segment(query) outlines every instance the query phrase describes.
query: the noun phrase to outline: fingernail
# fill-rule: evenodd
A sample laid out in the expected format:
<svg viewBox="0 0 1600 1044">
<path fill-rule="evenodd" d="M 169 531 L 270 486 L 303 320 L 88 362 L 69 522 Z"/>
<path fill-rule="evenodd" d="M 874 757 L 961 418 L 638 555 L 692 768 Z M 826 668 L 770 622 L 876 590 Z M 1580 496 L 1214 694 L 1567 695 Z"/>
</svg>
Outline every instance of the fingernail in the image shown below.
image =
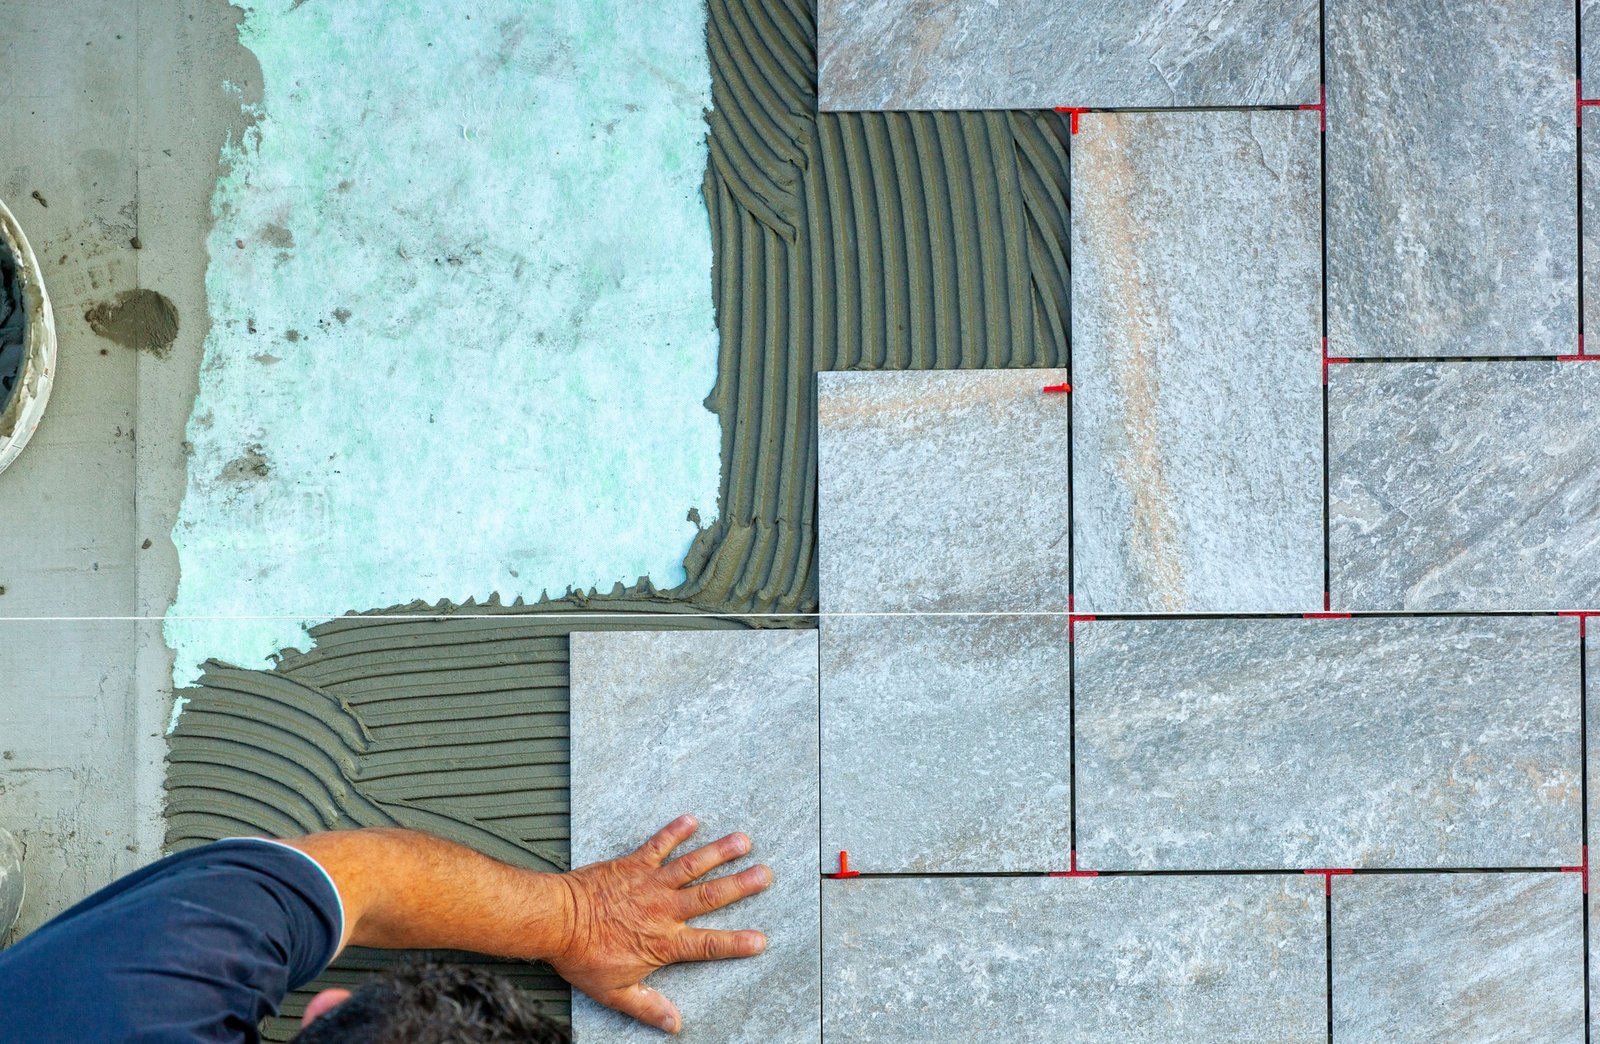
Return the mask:
<svg viewBox="0 0 1600 1044">
<path fill-rule="evenodd" d="M 678 1020 L 676 1016 L 668 1015 L 663 1017 L 659 1024 L 659 1028 L 665 1032 L 671 1034 L 675 1034 L 678 1030 Z"/>
<path fill-rule="evenodd" d="M 746 835 L 741 835 L 735 839 L 734 844 L 738 852 L 743 853 L 748 853 L 751 848 L 751 839 Z"/>
<path fill-rule="evenodd" d="M 762 935 L 757 942 L 755 952 L 758 954 L 764 952 L 768 945 L 768 941 L 766 937 Z"/>
</svg>

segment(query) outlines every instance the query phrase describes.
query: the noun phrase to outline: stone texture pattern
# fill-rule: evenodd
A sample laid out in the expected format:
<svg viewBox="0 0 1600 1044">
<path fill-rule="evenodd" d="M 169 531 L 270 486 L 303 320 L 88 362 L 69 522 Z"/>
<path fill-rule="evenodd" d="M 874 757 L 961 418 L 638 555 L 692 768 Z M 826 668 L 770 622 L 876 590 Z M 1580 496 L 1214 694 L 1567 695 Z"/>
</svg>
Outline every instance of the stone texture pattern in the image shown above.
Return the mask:
<svg viewBox="0 0 1600 1044">
<path fill-rule="evenodd" d="M 1461 0 L 1447 4 L 1327 0 L 1327 220 L 1329 351 L 1337 357 L 1571 354 L 1577 343 L 1576 138 L 1574 124 L 1574 15 L 1570 0 Z"/>
<path fill-rule="evenodd" d="M 1020 1044 L 1178 1040 L 1197 1042 L 1305 1042 L 1326 1040 L 1324 910 L 1320 880 L 1295 876 L 1240 876 L 1197 878 L 1004 878 L 872 879 L 823 882 L 825 1038 L 832 1043 L 1005 1041 Z"/>
<path fill-rule="evenodd" d="M 828 373 L 818 374 L 818 576 L 820 604 L 823 612 L 942 611 L 1067 611 L 1068 605 L 1067 447 L 1070 406 L 1065 395 L 1041 393 L 1043 387 L 1068 381 L 1065 370 L 1032 369 L 1007 371 Z"/>
<path fill-rule="evenodd" d="M 1575 627 L 1562 618 L 1469 617 L 1417 619 L 1096 621 L 1079 625 L 1075 652 L 1077 835 L 1080 866 L 1098 870 L 1350 867 L 1545 867 L 1575 863 L 1581 839 L 1579 672 Z"/>
<path fill-rule="evenodd" d="M 1117 107 L 1295 104 L 1315 100 L 1318 72 L 1318 5 L 1310 0 L 1142 0 L 1088 3 L 1021 0 L 821 0 L 818 32 L 820 105 L 823 110 L 934 109 L 1037 109 L 1063 105 Z"/>
<path fill-rule="evenodd" d="M 572 864 L 579 865 L 629 852 L 673 817 L 691 811 L 702 821 L 700 831 L 682 851 L 740 829 L 752 836 L 754 851 L 724 872 L 762 861 L 773 869 L 774 883 L 767 892 L 694 922 L 706 928 L 761 928 L 769 934 L 769 949 L 755 959 L 670 967 L 649 980 L 677 1003 L 685 1021 L 681 1039 L 708 1042 L 816 1041 L 819 1030 L 817 851 L 817 648 L 815 631 L 657 632 L 574 632 L 571 639 Z M 585 1043 L 658 1040 L 662 1035 L 574 994 L 574 1033 Z"/>
<path fill-rule="evenodd" d="M 1087 114 L 1072 141 L 1074 571 L 1077 606 L 1083 612 L 1308 611 L 1322 602 L 1319 175 L 1316 115 L 1298 112 Z"/>
<path fill-rule="evenodd" d="M 839 850 L 850 852 L 852 868 L 873 872 L 973 872 L 1062 870 L 1070 865 L 1069 679 L 1068 620 L 1063 616 L 826 616 L 821 623 L 823 870 L 836 870 Z"/>
<path fill-rule="evenodd" d="M 1334 608 L 1350 610 L 1544 610 L 1600 607 L 1600 472 L 1593 452 L 1600 435 L 1600 369 L 1586 363 L 1518 362 L 1355 364 L 1333 367 L 1330 379 L 1329 449 L 1330 585 Z"/>
<path fill-rule="evenodd" d="M 1585 1039 L 1581 881 L 1575 873 L 1364 875 L 1336 879 L 1332 889 L 1333 1040 L 1432 1042 L 1581 1042 Z"/>
</svg>

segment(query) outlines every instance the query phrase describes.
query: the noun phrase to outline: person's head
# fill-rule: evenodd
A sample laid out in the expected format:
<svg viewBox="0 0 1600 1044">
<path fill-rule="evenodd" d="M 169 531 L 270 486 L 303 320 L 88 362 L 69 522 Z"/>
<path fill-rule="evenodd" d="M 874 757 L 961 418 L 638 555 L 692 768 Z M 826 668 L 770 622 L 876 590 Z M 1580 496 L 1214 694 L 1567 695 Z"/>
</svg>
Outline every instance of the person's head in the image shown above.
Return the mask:
<svg viewBox="0 0 1600 1044">
<path fill-rule="evenodd" d="M 307 1007 L 295 1044 L 505 1044 L 524 1041 L 533 1044 L 571 1044 L 569 1030 L 541 1014 L 538 1003 L 501 976 L 470 967 L 414 962 L 398 966 L 352 992 L 336 989 L 320 991 Z"/>
</svg>

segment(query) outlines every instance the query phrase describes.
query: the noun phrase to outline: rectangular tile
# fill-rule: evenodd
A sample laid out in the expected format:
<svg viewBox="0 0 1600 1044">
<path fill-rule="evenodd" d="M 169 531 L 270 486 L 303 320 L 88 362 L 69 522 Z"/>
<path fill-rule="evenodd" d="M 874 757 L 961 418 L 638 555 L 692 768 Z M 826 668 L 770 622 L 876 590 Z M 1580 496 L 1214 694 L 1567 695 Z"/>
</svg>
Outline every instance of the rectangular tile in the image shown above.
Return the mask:
<svg viewBox="0 0 1600 1044">
<path fill-rule="evenodd" d="M 839 850 L 849 851 L 852 868 L 873 872 L 968 872 L 1047 871 L 1067 868 L 1070 860 L 1069 683 L 1068 620 L 1063 616 L 859 616 L 823 618 L 821 628 L 823 870 L 836 870 Z"/>
<path fill-rule="evenodd" d="M 1314 113 L 1085 114 L 1072 156 L 1074 581 L 1078 608 L 1083 612 L 1306 611 L 1322 605 L 1322 511 L 1318 140 Z"/>
<path fill-rule="evenodd" d="M 1578 875 L 1557 873 L 1364 875 L 1338 878 L 1332 887 L 1333 1037 L 1335 1041 L 1397 1041 L 1448 1044 L 1470 1041 L 1584 1042 L 1583 897 Z"/>
<path fill-rule="evenodd" d="M 1574 22 L 1571 0 L 1459 0 L 1448 5 L 1327 0 L 1327 263 L 1330 353 L 1344 357 L 1570 354 L 1577 344 L 1577 253 Z"/>
<path fill-rule="evenodd" d="M 677 1003 L 684 1020 L 682 1039 L 709 1042 L 816 1041 L 819 1030 L 817 851 L 817 651 L 815 631 L 575 632 L 571 640 L 572 865 L 621 856 L 684 811 L 696 814 L 702 827 L 687 849 L 741 829 L 753 839 L 753 853 L 726 868 L 731 873 L 759 861 L 773 868 L 774 883 L 768 891 L 694 922 L 710 929 L 761 928 L 768 933 L 769 949 L 755 959 L 669 967 L 649 980 Z M 654 1041 L 660 1034 L 575 995 L 572 1013 L 575 1033 L 588 1044 L 607 1041 Z"/>
<path fill-rule="evenodd" d="M 1039 0 L 821 0 L 818 25 L 819 101 L 821 110 L 936 109 L 1037 109 L 1058 106 L 1137 107 L 1295 104 L 1316 100 L 1319 38 L 1318 5 L 1312 0 L 1124 0 L 1108 3 L 1062 3 Z"/>
<path fill-rule="evenodd" d="M 1600 607 L 1600 470 L 1594 465 L 1594 447 L 1600 435 L 1600 369 L 1587 363 L 1519 362 L 1356 364 L 1334 367 L 1330 378 L 1329 449 L 1330 582 L 1334 608 L 1357 610 L 1531 610 Z"/>
<path fill-rule="evenodd" d="M 867 879 L 824 882 L 824 1040 L 871 1043 L 992 1041 L 1025 1044 L 1066 1041 L 1306 1042 L 1326 1040 L 1324 910 L 1320 880 L 1294 876 L 1058 879 L 1014 878 Z"/>
<path fill-rule="evenodd" d="M 818 578 L 821 608 L 826 612 L 943 611 L 1066 611 L 1068 607 L 1067 459 L 1070 407 L 1065 394 L 1042 394 L 1043 387 L 1067 382 L 1065 370 L 828 372 L 818 374 Z"/>
<path fill-rule="evenodd" d="M 1091 869 L 1162 869 L 1559 866 L 1577 861 L 1581 839 L 1579 668 L 1574 626 L 1559 617 L 1099 621 L 1079 624 L 1075 644 L 1076 819 L 1079 865 Z"/>
</svg>

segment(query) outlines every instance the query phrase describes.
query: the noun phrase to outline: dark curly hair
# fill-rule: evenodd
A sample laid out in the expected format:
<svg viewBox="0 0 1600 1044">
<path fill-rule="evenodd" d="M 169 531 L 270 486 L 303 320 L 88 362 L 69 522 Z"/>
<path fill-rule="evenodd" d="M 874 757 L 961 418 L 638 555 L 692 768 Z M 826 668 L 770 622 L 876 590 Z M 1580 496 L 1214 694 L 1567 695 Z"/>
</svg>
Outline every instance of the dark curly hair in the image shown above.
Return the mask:
<svg viewBox="0 0 1600 1044">
<path fill-rule="evenodd" d="M 354 991 L 349 999 L 317 1018 L 293 1039 L 296 1044 L 539 1044 L 572 1044 L 569 1029 L 541 1014 L 539 1004 L 501 976 L 480 969 L 431 963 L 404 963 Z"/>
</svg>

